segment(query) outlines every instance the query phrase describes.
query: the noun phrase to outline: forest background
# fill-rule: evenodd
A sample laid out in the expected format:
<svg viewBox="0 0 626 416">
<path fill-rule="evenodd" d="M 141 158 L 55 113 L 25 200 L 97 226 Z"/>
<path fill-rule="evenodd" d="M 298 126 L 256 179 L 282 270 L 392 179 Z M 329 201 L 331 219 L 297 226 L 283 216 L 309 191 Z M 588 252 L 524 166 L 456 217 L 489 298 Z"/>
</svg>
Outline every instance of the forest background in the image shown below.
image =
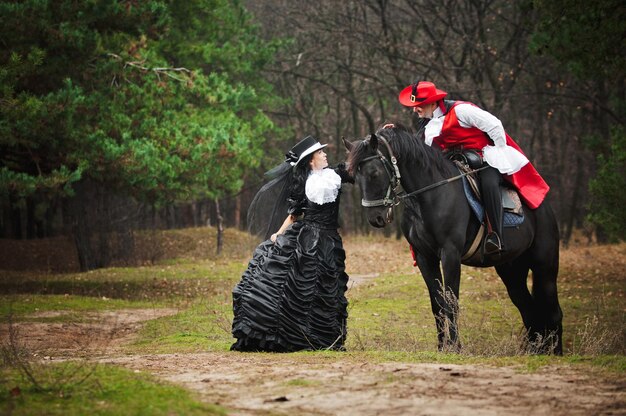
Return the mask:
<svg viewBox="0 0 626 416">
<path fill-rule="evenodd" d="M 309 133 L 329 144 L 331 163 L 345 159 L 341 138 L 360 139 L 386 122 L 415 123 L 414 115 L 396 101 L 399 90 L 417 80 L 430 80 L 449 93 L 449 98 L 471 101 L 498 116 L 551 186 L 550 201 L 556 212 L 565 245 L 576 228 L 583 228 L 592 240 L 614 241 L 626 238 L 625 193 L 626 130 L 626 5 L 616 0 L 585 2 L 581 0 L 531 1 L 473 0 L 250 1 L 220 0 L 160 1 L 68 1 L 27 0 L 0 4 L 0 239 L 30 239 L 69 235 L 75 243 L 81 269 L 88 270 L 123 261 L 132 264 L 135 234 L 146 230 L 210 225 L 245 229 L 245 209 L 262 182 L 264 172 L 282 160 L 284 150 Z M 357 188 L 347 187 L 342 204 L 343 232 L 372 232 L 363 215 Z"/>
</svg>

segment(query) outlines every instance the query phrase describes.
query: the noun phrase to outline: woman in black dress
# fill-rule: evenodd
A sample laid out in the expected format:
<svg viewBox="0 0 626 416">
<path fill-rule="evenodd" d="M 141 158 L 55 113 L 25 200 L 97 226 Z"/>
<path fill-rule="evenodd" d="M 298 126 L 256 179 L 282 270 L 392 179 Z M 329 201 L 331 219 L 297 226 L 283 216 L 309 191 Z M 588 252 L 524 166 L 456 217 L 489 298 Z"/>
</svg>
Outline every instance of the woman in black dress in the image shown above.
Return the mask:
<svg viewBox="0 0 626 416">
<path fill-rule="evenodd" d="M 347 303 L 345 296 L 348 279 L 345 269 L 345 254 L 340 236 L 337 231 L 339 200 L 342 182 L 352 182 L 344 168 L 329 169 L 323 145 L 311 136 L 307 136 L 289 151 L 285 162 L 272 171 L 277 177 L 261 189 L 250 206 L 249 221 L 253 227 L 256 221 L 273 228 L 264 230 L 266 238 L 256 249 L 246 271 L 233 291 L 233 304 L 234 316 L 232 332 L 237 341 L 231 346 L 231 350 L 288 352 L 302 350 L 343 349 L 346 335 Z M 269 234 L 278 228 L 275 220 L 286 216 L 280 216 L 281 208 L 288 213 L 277 232 Z M 272 215 L 258 219 L 258 212 L 270 208 Z"/>
</svg>

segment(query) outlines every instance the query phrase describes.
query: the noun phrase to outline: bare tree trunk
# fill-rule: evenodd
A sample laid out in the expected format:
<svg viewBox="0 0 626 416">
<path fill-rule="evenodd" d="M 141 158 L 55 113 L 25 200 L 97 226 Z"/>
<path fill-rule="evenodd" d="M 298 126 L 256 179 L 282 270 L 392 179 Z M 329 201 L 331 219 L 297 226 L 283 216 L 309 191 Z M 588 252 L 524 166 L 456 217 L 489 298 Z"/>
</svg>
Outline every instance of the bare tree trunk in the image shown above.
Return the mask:
<svg viewBox="0 0 626 416">
<path fill-rule="evenodd" d="M 21 209 L 17 206 L 15 198 L 11 198 L 10 203 L 10 218 L 11 232 L 12 238 L 17 239 L 23 239 L 22 226 L 22 213 Z"/>
<path fill-rule="evenodd" d="M 197 206 L 198 208 L 198 202 L 196 201 L 191 201 L 193 202 L 189 203 L 189 208 L 190 212 L 191 222 L 190 226 L 193 227 L 198 227 L 198 211 Z"/>
<path fill-rule="evenodd" d="M 70 221 L 73 240 L 75 244 L 78 256 L 79 264 L 81 271 L 86 271 L 94 269 L 98 267 L 94 254 L 91 242 L 91 230 L 87 218 L 87 212 L 88 198 L 83 189 L 87 187 L 82 180 L 75 185 L 75 195 L 68 203 L 68 216 Z"/>
<path fill-rule="evenodd" d="M 35 202 L 33 197 L 26 198 L 26 239 L 33 239 L 36 237 Z"/>
<path fill-rule="evenodd" d="M 11 220 L 10 212 L 11 208 L 10 202 L 7 196 L 0 199 L 0 238 L 5 238 L 9 237 Z"/>
<path fill-rule="evenodd" d="M 217 243 L 216 253 L 220 255 L 223 247 L 223 235 L 224 231 L 223 224 L 223 218 L 221 214 L 219 201 L 216 197 L 215 201 L 216 213 Z"/>
<path fill-rule="evenodd" d="M 96 193 L 94 202 L 95 208 L 95 219 L 92 215 L 87 215 L 87 221 L 91 222 L 92 231 L 94 227 L 98 237 L 98 246 L 95 254 L 97 267 L 107 267 L 111 261 L 111 257 L 109 241 L 112 229 L 111 223 L 113 219 L 111 211 L 111 201 L 107 190 L 101 184 L 95 184 Z"/>
<path fill-rule="evenodd" d="M 580 200 L 580 191 L 583 186 L 585 186 L 584 181 L 583 169 L 578 169 L 573 187 L 573 191 L 571 199 L 569 212 L 567 214 L 567 225 L 563 234 L 562 239 L 564 246 L 567 247 L 570 241 L 576 218 L 576 214 Z M 578 154 L 576 159 L 577 163 L 576 166 L 583 166 L 581 154 Z"/>
<path fill-rule="evenodd" d="M 234 226 L 236 229 L 240 229 L 241 225 L 241 204 L 242 206 L 241 199 L 241 194 L 238 194 L 235 198 L 235 203 L 234 222 Z"/>
</svg>

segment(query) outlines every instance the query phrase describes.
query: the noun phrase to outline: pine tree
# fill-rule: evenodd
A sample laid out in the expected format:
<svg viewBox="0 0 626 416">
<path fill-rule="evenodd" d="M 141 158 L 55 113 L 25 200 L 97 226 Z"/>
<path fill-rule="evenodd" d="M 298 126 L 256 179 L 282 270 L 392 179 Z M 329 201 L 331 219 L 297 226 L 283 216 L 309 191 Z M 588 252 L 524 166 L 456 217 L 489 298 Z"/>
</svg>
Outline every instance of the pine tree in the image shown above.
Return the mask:
<svg viewBox="0 0 626 416">
<path fill-rule="evenodd" d="M 219 0 L 161 1 L 63 1 L 29 0 L 21 2 L 0 2 L 2 51 L 0 57 L 0 196 L 12 206 L 35 200 L 44 207 L 60 200 L 69 202 L 70 223 L 79 246 L 88 246 L 93 234 L 79 224 L 90 224 L 84 217 L 93 214 L 81 208 L 89 198 L 98 198 L 106 208 L 105 194 L 126 195 L 151 204 L 219 197 L 240 190 L 242 183 L 242 171 L 258 164 L 264 139 L 275 127 L 262 109 L 273 99 L 270 87 L 253 76 L 273 56 L 274 46 L 260 41 L 244 8 L 237 1 Z M 103 266 L 103 262 L 85 260 L 84 268 Z"/>
</svg>

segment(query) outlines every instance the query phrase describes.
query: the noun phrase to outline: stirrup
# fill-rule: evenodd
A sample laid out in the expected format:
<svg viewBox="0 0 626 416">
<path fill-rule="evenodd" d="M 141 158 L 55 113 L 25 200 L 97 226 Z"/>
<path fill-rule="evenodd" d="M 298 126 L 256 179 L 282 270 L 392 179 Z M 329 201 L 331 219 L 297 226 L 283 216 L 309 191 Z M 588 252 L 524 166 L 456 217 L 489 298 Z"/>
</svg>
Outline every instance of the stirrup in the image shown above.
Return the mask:
<svg viewBox="0 0 626 416">
<path fill-rule="evenodd" d="M 496 232 L 490 232 L 485 239 L 483 249 L 485 255 L 489 255 L 498 253 L 502 251 L 502 247 L 500 238 Z"/>
</svg>

